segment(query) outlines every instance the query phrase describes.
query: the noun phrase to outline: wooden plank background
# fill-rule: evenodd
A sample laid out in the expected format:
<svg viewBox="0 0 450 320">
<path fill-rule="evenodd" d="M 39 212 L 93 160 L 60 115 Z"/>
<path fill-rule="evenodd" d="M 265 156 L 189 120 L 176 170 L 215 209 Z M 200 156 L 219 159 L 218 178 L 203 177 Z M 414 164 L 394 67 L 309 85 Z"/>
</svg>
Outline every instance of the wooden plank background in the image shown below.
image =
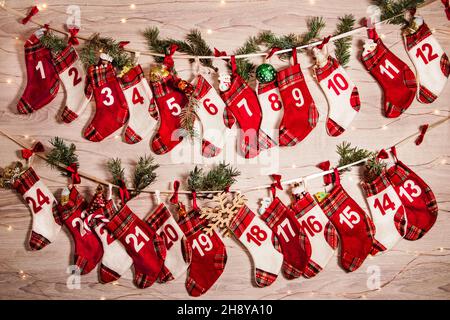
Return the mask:
<svg viewBox="0 0 450 320">
<path fill-rule="evenodd" d="M 261 289 L 252 284 L 252 264 L 249 254 L 234 240 L 226 239 L 228 262 L 222 276 L 203 298 L 210 299 L 302 299 L 306 298 L 329 299 L 446 299 L 450 298 L 450 209 L 449 124 L 445 123 L 427 134 L 422 145 L 418 148 L 410 141 L 399 149 L 399 156 L 429 183 L 436 195 L 440 210 L 436 225 L 423 239 L 415 242 L 402 241 L 394 250 L 367 260 L 359 270 L 350 274 L 345 273 L 334 260 L 315 278 L 288 281 L 281 276 L 272 286 Z M 78 4 L 81 9 L 82 27 L 81 36 L 96 32 L 122 40 L 131 40 L 130 47 L 145 50 L 147 46 L 141 32 L 148 26 L 159 26 L 162 35 L 179 38 L 192 28 L 199 28 L 210 45 L 230 52 L 242 44 L 247 37 L 267 28 L 278 34 L 305 32 L 306 17 L 322 15 L 328 24 L 322 35 L 333 33 L 338 17 L 351 12 L 359 19 L 364 16 L 369 1 L 335 0 L 283 1 L 239 0 L 222 2 L 213 0 L 191 1 L 154 1 L 132 0 L 136 6 L 134 10 L 122 1 L 98 0 L 94 2 L 57 0 L 47 2 L 47 8 L 38 14 L 40 19 L 60 28 L 66 21 L 67 5 Z M 233 151 L 226 153 L 225 160 L 239 167 L 242 174 L 236 187 L 241 188 L 269 183 L 268 174 L 279 171 L 286 178 L 293 178 L 316 172 L 315 164 L 326 159 L 337 162 L 336 144 L 346 141 L 358 146 L 375 150 L 392 145 L 403 137 L 416 132 L 421 124 L 434 122 L 448 116 L 450 93 L 447 86 L 439 99 L 431 105 L 423 105 L 415 101 L 406 113 L 396 120 L 386 119 L 381 112 L 381 89 L 357 59 L 365 34 L 354 36 L 351 62 L 348 71 L 359 89 L 362 101 L 361 111 L 348 131 L 339 138 L 330 138 L 325 131 L 327 106 L 325 98 L 311 76 L 310 68 L 312 61 L 310 55 L 302 54 L 300 59 L 310 89 L 320 112 L 319 125 L 306 140 L 296 147 L 272 150 L 269 154 L 262 154 L 257 160 L 245 161 Z M 0 299 L 168 299 L 189 298 L 182 278 L 164 285 L 156 284 L 145 290 L 135 289 L 129 272 L 115 284 L 98 284 L 96 271 L 81 278 L 81 289 L 69 290 L 66 285 L 68 275 L 66 271 L 73 248 L 67 231 L 62 232 L 55 243 L 40 252 L 25 251 L 25 246 L 31 227 L 30 212 L 20 196 L 9 190 L 0 190 Z M 26 84 L 23 48 L 23 42 L 35 28 L 30 24 L 24 26 L 0 9 L 0 128 L 29 143 L 36 139 L 45 143 L 55 135 L 77 144 L 82 170 L 105 179 L 109 178 L 104 166 L 108 158 L 120 156 L 129 172 L 139 155 L 150 154 L 149 138 L 137 145 L 130 146 L 121 141 L 120 132 L 100 143 L 93 143 L 82 139 L 81 131 L 93 115 L 93 106 L 71 125 L 59 123 L 57 117 L 64 104 L 64 89 L 60 90 L 56 99 L 43 109 L 30 115 L 17 115 L 15 106 Z M 204 160 L 186 142 L 168 155 L 154 157 L 160 165 L 158 181 L 153 186 L 157 189 L 168 189 L 173 179 L 185 180 L 187 173 L 197 164 L 206 167 L 222 159 Z M 445 17 L 440 1 L 419 10 L 446 52 L 450 53 L 450 24 Z M 379 32 L 385 35 L 385 42 L 391 50 L 412 67 L 403 46 L 399 28 L 395 26 L 383 26 Z M 38 159 L 34 163 L 35 169 L 52 191 L 57 192 L 68 182 Z M 344 185 L 361 206 L 366 207 L 359 184 L 359 169 L 355 168 L 344 176 Z M 2 167 L 17 159 L 19 146 L 0 136 L 0 155 Z M 129 204 L 141 218 L 155 207 L 153 197 L 143 194 Z M 249 207 L 257 209 L 259 199 L 269 195 L 265 190 L 247 194 Z M 7 5 L 24 12 L 37 1 L 6 1 Z M 176 60 L 176 67 L 183 78 L 191 78 L 191 67 L 184 61 Z M 368 283 L 374 270 L 380 272 L 381 290 L 371 290 Z M 96 185 L 84 179 L 80 190 L 89 198 Z M 152 59 L 141 55 L 140 61 L 147 74 Z M 321 190 L 320 178 L 309 185 L 311 192 Z M 281 197 L 287 204 L 290 196 L 283 191 Z M 278 66 L 286 66 L 285 62 L 274 62 Z M 119 22 L 126 17 L 127 23 Z"/>
</svg>

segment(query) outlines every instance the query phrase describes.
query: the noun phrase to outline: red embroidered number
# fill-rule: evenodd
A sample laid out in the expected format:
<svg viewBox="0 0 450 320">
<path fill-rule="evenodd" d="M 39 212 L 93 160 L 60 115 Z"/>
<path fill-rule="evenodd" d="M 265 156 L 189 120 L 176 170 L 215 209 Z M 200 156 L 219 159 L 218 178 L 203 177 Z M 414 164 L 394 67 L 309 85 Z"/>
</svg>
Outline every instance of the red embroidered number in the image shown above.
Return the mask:
<svg viewBox="0 0 450 320">
<path fill-rule="evenodd" d="M 416 55 L 417 58 L 421 58 L 425 64 L 427 64 L 433 60 L 437 58 L 438 58 L 438 54 L 434 53 L 433 54 L 433 49 L 431 45 L 429 43 L 425 43 L 419 48 L 417 48 Z M 425 55 L 425 50 L 427 53 L 427 58 Z"/>
<path fill-rule="evenodd" d="M 45 204 L 50 204 L 50 200 L 49 197 L 44 194 L 41 189 L 37 188 L 36 190 L 36 194 L 37 202 L 36 201 L 34 198 L 30 197 L 26 197 L 25 200 L 32 205 L 32 209 L 35 214 L 39 213 L 42 209 L 42 206 Z"/>
<path fill-rule="evenodd" d="M 79 75 L 78 69 L 74 67 L 71 67 L 68 72 L 69 77 L 73 75 L 73 86 L 77 86 L 82 80 L 82 79 Z"/>
<path fill-rule="evenodd" d="M 277 94 L 275 93 L 273 93 L 268 96 L 268 99 L 271 104 L 271 108 L 275 111 L 277 111 L 281 110 L 282 105 Z"/>
<path fill-rule="evenodd" d="M 209 103 L 212 101 L 208 98 L 207 98 L 203 101 L 203 105 L 205 109 L 208 113 L 212 115 L 216 115 L 218 113 L 218 109 L 217 106 L 212 103 Z"/>
<path fill-rule="evenodd" d="M 301 226 L 306 230 L 311 237 L 314 237 L 316 233 L 317 233 L 321 232 L 323 228 L 320 222 L 316 220 L 316 217 L 314 216 L 310 216 L 301 222 Z"/>
<path fill-rule="evenodd" d="M 172 225 L 171 224 L 167 224 L 163 229 L 161 232 L 160 236 L 164 239 L 164 242 L 168 251 L 173 245 L 173 241 L 174 242 L 178 240 L 178 235 L 176 231 Z"/>
<path fill-rule="evenodd" d="M 381 204 L 380 200 L 377 198 L 376 198 L 374 203 L 374 207 L 379 209 L 379 210 L 383 216 L 386 214 L 386 210 L 395 210 L 395 203 L 391 201 L 390 196 L 389 198 L 388 194 L 384 194 L 383 197 L 383 204 Z"/>
<path fill-rule="evenodd" d="M 334 75 L 333 78 L 328 80 L 328 89 L 333 89 L 336 94 L 336 95 L 340 95 L 340 91 L 342 91 L 346 90 L 349 86 L 349 85 L 347 81 L 342 74 L 338 73 Z"/>
<path fill-rule="evenodd" d="M 133 90 L 132 97 L 132 103 L 135 104 L 143 104 L 144 102 L 144 98 L 141 96 L 139 91 L 137 87 L 136 86 Z"/>
<path fill-rule="evenodd" d="M 247 241 L 249 242 L 253 242 L 258 246 L 260 246 L 262 241 L 266 240 L 267 238 L 267 234 L 263 229 L 262 231 L 258 225 L 253 225 L 255 226 L 251 227 L 250 232 L 247 232 Z"/>
</svg>

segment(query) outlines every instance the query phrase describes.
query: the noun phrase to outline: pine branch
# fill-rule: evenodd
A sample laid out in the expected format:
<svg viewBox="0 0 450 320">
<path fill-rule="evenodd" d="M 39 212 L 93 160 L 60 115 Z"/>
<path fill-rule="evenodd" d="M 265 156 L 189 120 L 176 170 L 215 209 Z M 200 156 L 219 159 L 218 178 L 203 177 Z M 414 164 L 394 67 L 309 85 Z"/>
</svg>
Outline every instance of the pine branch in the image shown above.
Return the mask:
<svg viewBox="0 0 450 320">
<path fill-rule="evenodd" d="M 64 38 L 56 36 L 53 32 L 49 31 L 44 33 L 40 40 L 44 47 L 48 48 L 52 53 L 53 55 L 57 55 L 58 54 L 67 47 L 67 42 Z"/>
<path fill-rule="evenodd" d="M 351 163 L 356 162 L 365 158 L 373 156 L 374 153 L 368 150 L 356 147 L 352 147 L 350 142 L 346 142 L 344 141 L 341 145 L 337 145 L 337 151 L 336 151 L 340 157 L 338 164 L 338 167 L 344 166 Z M 345 169 L 340 171 L 349 171 L 349 168 Z"/>
<path fill-rule="evenodd" d="M 189 173 L 188 182 L 188 186 L 189 190 L 194 191 L 214 191 L 223 190 L 228 187 L 232 185 L 236 182 L 236 178 L 241 174 L 236 168 L 232 167 L 229 164 L 221 163 L 215 167 L 208 172 L 204 173 L 203 169 L 196 167 Z"/>
<path fill-rule="evenodd" d="M 237 72 L 244 80 L 248 80 L 254 71 L 256 67 L 253 63 L 249 62 L 248 59 L 243 59 L 241 58 L 236 60 Z M 237 55 L 248 54 L 257 52 L 259 50 L 259 46 L 256 37 L 251 37 L 247 39 L 243 46 L 237 49 L 234 54 Z"/>
<path fill-rule="evenodd" d="M 111 38 L 107 37 L 102 37 L 98 34 L 94 34 L 85 44 L 80 53 L 80 58 L 83 63 L 86 67 L 96 64 L 98 61 L 100 53 L 103 52 L 109 55 L 113 58 L 112 62 L 113 66 L 120 70 L 127 66 L 131 66 L 135 64 L 135 58 L 131 54 L 120 47 L 118 42 Z"/>
<path fill-rule="evenodd" d="M 122 168 L 121 159 L 117 158 L 111 158 L 113 159 L 109 159 L 107 163 L 107 167 L 111 174 L 113 179 L 112 183 L 116 185 L 119 185 L 119 181 L 121 180 L 125 182 L 125 178 L 124 169 Z"/>
<path fill-rule="evenodd" d="M 387 23 L 398 25 L 402 25 L 404 26 L 408 24 L 408 22 L 403 15 L 396 17 L 394 17 L 404 12 L 409 9 L 414 8 L 424 3 L 426 0 L 372 0 L 373 4 L 377 5 L 381 10 L 381 20 L 391 19 Z"/>
<path fill-rule="evenodd" d="M 347 65 L 350 59 L 350 52 L 352 40 L 352 35 L 344 38 L 339 39 L 334 42 L 335 46 L 335 55 L 339 63 L 344 67 Z M 348 32 L 352 30 L 355 23 L 355 19 L 353 15 L 349 14 L 338 18 L 339 22 L 336 27 L 336 31 L 335 31 L 334 35 L 337 35 Z"/>
<path fill-rule="evenodd" d="M 193 139 L 199 136 L 198 132 L 196 131 L 194 126 L 196 118 L 196 116 L 195 112 L 198 106 L 197 100 L 193 97 L 189 97 L 189 101 L 188 105 L 184 108 L 182 110 L 180 116 L 180 124 L 181 128 L 185 130 L 187 136 Z"/>
<path fill-rule="evenodd" d="M 377 154 L 373 153 L 370 158 L 367 162 L 365 166 L 365 169 L 363 174 L 363 178 L 365 182 L 369 183 L 373 181 L 378 177 L 380 176 L 383 171 L 386 167 L 386 163 L 382 162 L 377 158 Z"/>
<path fill-rule="evenodd" d="M 154 171 L 160 166 L 154 162 L 154 158 L 151 156 L 147 157 L 146 154 L 144 157 L 140 157 L 137 164 L 135 168 L 133 180 L 134 189 L 136 189 L 132 191 L 132 197 L 134 197 L 141 193 L 141 191 L 154 182 L 158 176 Z"/>
<path fill-rule="evenodd" d="M 61 171 L 62 176 L 71 176 L 71 173 L 70 173 L 64 169 L 59 167 L 58 164 L 63 164 L 68 166 L 74 163 L 79 167 L 78 155 L 75 153 L 76 149 L 75 144 L 71 143 L 69 147 L 62 138 L 56 137 L 50 140 L 50 144 L 54 147 L 47 155 L 47 162 L 51 167 L 52 169 L 56 168 Z"/>
<path fill-rule="evenodd" d="M 324 29 L 325 25 L 325 20 L 321 17 L 312 17 L 307 20 L 307 25 L 308 31 L 301 36 L 301 41 L 298 45 L 305 45 L 311 42 L 315 39 L 319 38 L 320 34 L 320 32 Z"/>
</svg>

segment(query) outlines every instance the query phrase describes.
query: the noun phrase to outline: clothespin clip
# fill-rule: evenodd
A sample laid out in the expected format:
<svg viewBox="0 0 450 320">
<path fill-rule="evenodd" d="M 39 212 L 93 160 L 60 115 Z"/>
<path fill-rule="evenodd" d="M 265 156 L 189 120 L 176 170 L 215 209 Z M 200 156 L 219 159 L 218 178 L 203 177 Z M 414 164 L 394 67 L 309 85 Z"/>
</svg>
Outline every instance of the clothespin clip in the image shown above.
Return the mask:
<svg viewBox="0 0 450 320">
<path fill-rule="evenodd" d="M 155 190 L 154 194 L 155 200 L 157 205 L 161 204 L 160 192 L 159 190 Z"/>
</svg>

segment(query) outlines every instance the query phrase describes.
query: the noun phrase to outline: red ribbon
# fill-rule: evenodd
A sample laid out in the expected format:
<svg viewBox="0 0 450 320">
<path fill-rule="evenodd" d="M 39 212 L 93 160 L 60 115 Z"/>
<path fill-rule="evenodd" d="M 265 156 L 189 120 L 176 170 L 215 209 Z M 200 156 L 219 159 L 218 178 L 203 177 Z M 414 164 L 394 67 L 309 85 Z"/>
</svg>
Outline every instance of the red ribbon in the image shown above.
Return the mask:
<svg viewBox="0 0 450 320">
<path fill-rule="evenodd" d="M 72 164 L 66 167 L 66 170 L 70 172 L 71 173 L 72 183 L 73 184 L 79 184 L 81 183 L 81 179 L 78 173 L 78 168 L 76 163 L 72 163 Z"/>
<path fill-rule="evenodd" d="M 379 159 L 387 159 L 389 156 L 385 149 L 381 149 L 377 155 L 376 158 Z"/>
<path fill-rule="evenodd" d="M 163 63 L 169 68 L 167 69 L 172 69 L 174 65 L 173 55 L 176 51 L 178 48 L 179 47 L 175 44 L 171 44 L 169 48 L 169 54 L 167 54 L 165 55 Z"/>
<path fill-rule="evenodd" d="M 322 41 L 322 43 L 317 46 L 318 49 L 322 49 L 324 45 L 328 43 L 331 37 L 332 36 L 329 36 L 325 37 Z"/>
<path fill-rule="evenodd" d="M 73 27 L 68 29 L 70 35 L 68 41 L 69 44 L 74 45 L 79 45 L 79 41 L 77 37 L 75 36 L 78 34 L 79 30 L 79 28 Z"/>
<path fill-rule="evenodd" d="M 441 1 L 445 8 L 445 12 L 448 20 L 450 20 L 450 9 L 449 0 L 441 0 Z"/>
<path fill-rule="evenodd" d="M 220 51 L 216 48 L 214 48 L 214 56 L 216 57 L 227 56 L 227 53 L 224 51 Z"/>
<path fill-rule="evenodd" d="M 420 145 L 423 141 L 425 135 L 427 131 L 429 126 L 428 124 L 425 124 L 420 127 L 420 134 L 415 141 L 416 146 L 417 145 Z"/>
<path fill-rule="evenodd" d="M 118 48 L 123 48 L 131 42 L 129 41 L 120 41 L 118 45 L 120 47 Z"/>
<path fill-rule="evenodd" d="M 23 159 L 28 160 L 34 153 L 38 152 L 42 152 L 44 151 L 44 147 L 41 142 L 37 142 L 32 149 L 28 149 L 26 148 L 21 150 L 21 154 Z"/>
<path fill-rule="evenodd" d="M 192 201 L 193 205 L 193 210 L 198 211 L 200 210 L 197 203 L 197 196 L 195 191 L 192 192 L 193 203 Z"/>
<path fill-rule="evenodd" d="M 266 59 L 270 59 L 273 55 L 275 53 L 281 50 L 282 49 L 278 47 L 275 47 L 271 48 L 271 49 L 266 58 Z"/>
<path fill-rule="evenodd" d="M 324 171 L 326 171 L 330 170 L 330 161 L 328 160 L 323 162 L 322 162 L 317 165 L 317 167 Z M 325 176 L 324 174 L 323 180 L 325 185 L 328 185 L 332 183 L 332 175 L 330 174 L 326 174 Z"/>
<path fill-rule="evenodd" d="M 39 11 L 38 7 L 37 6 L 33 6 L 30 11 L 26 17 L 22 19 L 21 23 L 24 24 L 28 23 L 32 17 L 38 13 Z"/>
<path fill-rule="evenodd" d="M 377 33 L 375 29 L 376 28 L 369 28 L 371 29 L 367 29 L 368 37 L 368 38 L 373 40 L 375 41 L 379 39 L 377 38 L 379 38 Z"/>
<path fill-rule="evenodd" d="M 230 191 L 230 186 L 226 186 L 224 191 L 227 193 L 231 192 Z"/>
<path fill-rule="evenodd" d="M 230 60 L 232 72 L 232 75 L 235 76 L 237 75 L 237 69 L 236 60 L 234 55 L 232 55 Z M 246 138 L 248 138 L 247 136 Z"/>
<path fill-rule="evenodd" d="M 273 184 L 274 186 L 275 187 L 280 190 L 283 190 L 282 183 L 281 185 L 281 180 L 282 176 L 278 174 L 273 174 L 271 175 L 272 177 L 275 181 Z"/>
<path fill-rule="evenodd" d="M 173 185 L 174 191 L 174 192 L 170 200 L 171 203 L 173 204 L 177 204 L 179 202 L 178 197 L 178 191 L 180 186 L 180 182 L 177 180 L 175 180 Z"/>
<path fill-rule="evenodd" d="M 124 181 L 122 180 L 118 180 L 120 189 L 119 190 L 119 194 L 121 201 L 122 205 L 124 205 L 131 197 Z"/>
</svg>

